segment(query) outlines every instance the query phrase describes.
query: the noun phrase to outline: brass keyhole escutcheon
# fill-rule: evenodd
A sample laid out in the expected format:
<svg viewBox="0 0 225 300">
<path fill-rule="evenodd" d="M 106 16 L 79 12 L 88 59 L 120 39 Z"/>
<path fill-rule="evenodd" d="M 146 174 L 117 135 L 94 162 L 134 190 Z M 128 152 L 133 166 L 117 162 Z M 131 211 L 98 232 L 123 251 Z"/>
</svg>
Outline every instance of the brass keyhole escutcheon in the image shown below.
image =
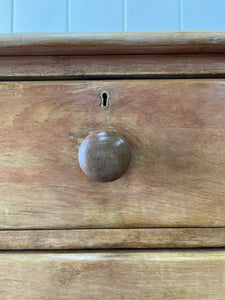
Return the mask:
<svg viewBox="0 0 225 300">
<path fill-rule="evenodd" d="M 100 94 L 101 104 L 100 102 L 100 107 L 105 107 L 106 109 L 109 105 L 109 99 L 110 95 L 108 91 L 102 91 Z"/>
</svg>

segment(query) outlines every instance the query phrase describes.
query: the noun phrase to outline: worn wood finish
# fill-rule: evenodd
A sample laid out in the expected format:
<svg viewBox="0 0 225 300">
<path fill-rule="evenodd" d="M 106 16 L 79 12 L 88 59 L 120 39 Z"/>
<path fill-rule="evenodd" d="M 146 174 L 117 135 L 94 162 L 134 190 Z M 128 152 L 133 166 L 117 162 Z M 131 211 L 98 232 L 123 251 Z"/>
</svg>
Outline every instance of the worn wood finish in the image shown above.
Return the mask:
<svg viewBox="0 0 225 300">
<path fill-rule="evenodd" d="M 95 227 L 99 228 L 150 227 L 221 227 L 225 225 L 225 204 L 224 200 L 225 186 L 225 80 L 131 80 L 130 81 L 24 82 L 0 83 L 0 117 L 1 121 L 0 136 L 0 194 L 1 220 L 0 227 L 5 229 L 16 228 L 60 228 Z M 78 149 L 83 139 L 91 132 L 103 129 L 117 132 L 128 140 L 132 154 L 132 160 L 126 174 L 118 180 L 110 183 L 96 183 L 87 178 L 80 169 L 78 162 Z M 110 103 L 108 108 L 99 108 L 99 93 L 103 90 L 110 91 Z"/>
<path fill-rule="evenodd" d="M 177 31 L 158 32 L 118 32 L 76 33 L 47 33 L 3 34 L 0 35 L 0 55 L 85 55 L 89 54 L 93 55 L 100 54 L 158 54 L 181 53 L 225 53 L 225 35 L 224 31 L 203 31 L 201 32 L 197 31 L 187 32 Z"/>
<path fill-rule="evenodd" d="M 153 228 L 149 229 L 88 229 L 66 230 L 19 230 L 7 231 L 9 230 L 0 231 L 0 250 L 43 250 L 88 249 L 108 249 L 137 248 L 186 248 L 217 247 L 225 247 L 225 228 Z"/>
<path fill-rule="evenodd" d="M 5 80 L 20 79 L 65 79 L 84 78 L 88 79 L 99 78 L 141 78 L 190 77 L 217 77 L 225 75 L 225 54 L 219 54 L 215 55 L 211 54 L 199 54 L 185 55 L 182 54 L 178 55 L 124 55 L 80 56 L 4 56 L 0 57 L 0 79 Z"/>
<path fill-rule="evenodd" d="M 37 253 L 27 254 L 0 253 L 0 294 L 2 300 L 9 299 L 62 299 L 66 300 L 79 299 L 135 299 L 167 299 L 208 299 L 219 300 L 224 299 L 225 289 L 225 251 L 165 251 L 157 251 L 104 252 L 70 253 Z"/>
</svg>

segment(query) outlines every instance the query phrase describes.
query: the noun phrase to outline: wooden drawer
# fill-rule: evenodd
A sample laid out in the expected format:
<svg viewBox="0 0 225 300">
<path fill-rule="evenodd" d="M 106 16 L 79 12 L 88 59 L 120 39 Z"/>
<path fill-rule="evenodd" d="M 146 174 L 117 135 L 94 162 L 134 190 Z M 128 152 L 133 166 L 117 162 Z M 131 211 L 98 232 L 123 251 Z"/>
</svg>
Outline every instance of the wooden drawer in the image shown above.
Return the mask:
<svg viewBox="0 0 225 300">
<path fill-rule="evenodd" d="M 212 299 L 224 299 L 225 289 L 225 255 L 224 251 L 214 250 L 216 251 L 152 251 L 106 252 L 50 253 L 15 254 L 5 253 L 0 254 L 0 291 L 1 299 L 55 299 L 71 300 L 78 299 L 130 299 L 157 299 L 188 299 Z"/>
<path fill-rule="evenodd" d="M 0 82 L 0 117 L 1 121 L 0 136 L 1 149 L 0 154 L 0 229 L 22 229 L 78 228 L 171 227 L 220 227 L 225 225 L 225 204 L 224 200 L 225 188 L 225 79 L 198 79 L 174 80 L 165 80 L 59 81 L 29 82 Z M 133 155 L 128 171 L 119 179 L 110 183 L 97 183 L 89 179 L 81 170 L 78 163 L 78 151 L 81 141 L 90 133 L 100 129 L 121 133 L 128 141 Z M 101 108 L 99 95 L 104 89 L 110 93 L 109 108 Z"/>
</svg>

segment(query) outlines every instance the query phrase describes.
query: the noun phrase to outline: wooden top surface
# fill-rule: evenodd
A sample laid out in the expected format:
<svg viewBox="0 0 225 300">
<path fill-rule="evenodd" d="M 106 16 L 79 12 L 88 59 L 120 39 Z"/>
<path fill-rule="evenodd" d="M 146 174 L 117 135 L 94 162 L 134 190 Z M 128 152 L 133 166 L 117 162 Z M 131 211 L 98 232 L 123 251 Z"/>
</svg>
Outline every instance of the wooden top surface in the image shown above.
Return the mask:
<svg viewBox="0 0 225 300">
<path fill-rule="evenodd" d="M 88 33 L 50 33 L 0 34 L 0 56 L 17 55 L 90 55 L 113 54 L 162 54 L 193 53 L 225 53 L 225 31 L 206 31 L 178 32 L 174 31 L 162 32 L 144 32 L 100 32 L 96 33 L 92 32 Z"/>
</svg>

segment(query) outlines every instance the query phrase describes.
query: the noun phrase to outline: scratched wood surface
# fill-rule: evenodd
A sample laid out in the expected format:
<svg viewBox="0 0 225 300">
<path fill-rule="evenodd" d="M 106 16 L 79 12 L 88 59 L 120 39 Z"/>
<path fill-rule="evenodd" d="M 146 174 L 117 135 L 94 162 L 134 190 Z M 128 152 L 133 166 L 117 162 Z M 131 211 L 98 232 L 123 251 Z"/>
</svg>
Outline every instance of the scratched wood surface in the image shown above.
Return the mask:
<svg viewBox="0 0 225 300">
<path fill-rule="evenodd" d="M 164 251 L 113 251 L 101 252 L 39 253 L 0 253 L 0 291 L 1 299 L 47 299 L 51 300 L 60 299 L 66 300 L 79 299 L 131 299 L 153 299 L 157 300 L 164 299 L 208 299 L 219 300 L 224 299 L 225 289 L 225 255 L 224 251 Z"/>
<path fill-rule="evenodd" d="M 0 82 L 0 118 L 1 122 L 0 135 L 0 228 L 5 229 L 40 228 L 44 229 L 57 228 L 62 229 L 84 227 L 100 228 L 155 227 L 221 227 L 225 225 L 225 108 L 225 80 L 147 80 L 31 82 Z M 97 183 L 88 179 L 79 168 L 77 156 L 80 143 L 89 133 L 101 129 L 114 131 L 124 136 L 129 142 L 132 154 L 131 164 L 125 175 L 118 180 L 110 183 Z M 99 94 L 103 89 L 110 92 L 109 108 L 101 108 Z"/>
<path fill-rule="evenodd" d="M 206 247 L 210 248 L 215 247 L 225 247 L 225 228 L 140 228 L 134 229 L 83 229 L 47 230 L 4 230 L 0 231 L 0 250 L 43 250 L 88 249 L 116 249 L 147 248 L 199 248 Z"/>
<path fill-rule="evenodd" d="M 224 31 L 155 31 L 148 31 L 140 32 L 109 32 L 57 33 L 26 33 L 4 34 L 0 34 L 0 55 L 82 55 L 135 54 L 149 54 L 206 53 L 225 53 L 225 35 Z"/>
<path fill-rule="evenodd" d="M 219 77 L 225 75 L 225 54 L 178 54 L 176 55 L 106 55 L 68 56 L 0 56 L 0 79 L 8 80 L 17 79 L 58 79 L 68 79 L 82 78 L 86 79 L 101 78 L 145 78 L 192 77 L 211 77 L 215 76 Z"/>
</svg>

